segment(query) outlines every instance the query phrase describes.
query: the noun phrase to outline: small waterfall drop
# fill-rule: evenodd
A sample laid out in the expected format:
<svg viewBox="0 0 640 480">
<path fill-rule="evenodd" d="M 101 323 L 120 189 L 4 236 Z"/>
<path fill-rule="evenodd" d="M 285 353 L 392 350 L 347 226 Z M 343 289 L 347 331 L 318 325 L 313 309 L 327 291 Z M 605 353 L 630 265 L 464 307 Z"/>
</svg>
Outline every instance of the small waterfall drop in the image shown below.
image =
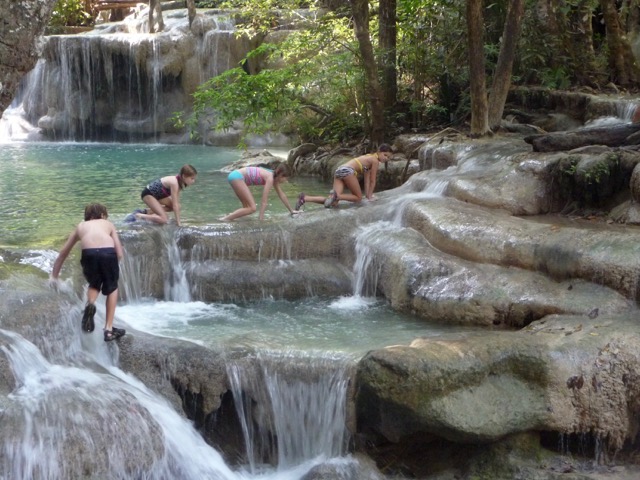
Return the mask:
<svg viewBox="0 0 640 480">
<path fill-rule="evenodd" d="M 159 479 L 182 478 L 189 479 L 234 480 L 240 478 L 226 466 L 219 453 L 209 446 L 185 419 L 179 416 L 165 401 L 136 380 L 113 366 L 77 365 L 53 364 L 47 361 L 35 346 L 16 333 L 0 329 L 0 347 L 8 359 L 17 384 L 3 406 L 2 453 L 0 457 L 0 477 L 22 479 L 61 478 L 83 478 L 89 473 L 92 478 L 138 478 Z"/>
<path fill-rule="evenodd" d="M 164 294 L 166 300 L 178 302 L 187 302 L 191 301 L 190 289 L 186 275 L 186 271 L 182 262 L 180 251 L 176 242 L 176 238 L 168 232 L 164 235 L 168 262 L 168 274 L 164 276 Z"/>
<path fill-rule="evenodd" d="M 198 56 L 202 66 L 200 80 L 201 83 L 224 72 L 232 67 L 232 60 L 231 47 L 235 30 L 235 24 L 229 15 L 215 15 L 210 18 L 211 27 L 205 31 L 202 41 L 198 46 Z"/>
<path fill-rule="evenodd" d="M 126 252 L 121 263 L 121 273 L 120 284 L 127 302 L 140 301 L 146 297 L 150 297 L 163 295 L 163 300 L 178 302 L 190 302 L 192 298 L 186 272 L 177 242 L 174 230 L 167 227 L 158 227 L 151 232 L 155 246 L 159 251 L 157 255 L 142 255 Z"/>
<path fill-rule="evenodd" d="M 347 418 L 346 406 L 350 375 L 353 361 L 345 357 L 333 357 L 327 354 L 321 357 L 309 358 L 308 353 L 288 352 L 269 353 L 262 352 L 249 364 L 228 361 L 227 368 L 237 412 L 241 422 L 250 472 L 254 475 L 265 461 L 275 464 L 278 470 L 284 470 L 315 459 L 324 459 L 342 456 L 346 453 L 349 437 L 346 426 Z"/>
<path fill-rule="evenodd" d="M 355 242 L 355 246 L 356 258 L 353 269 L 353 292 L 354 296 L 365 297 L 371 297 L 376 295 L 377 285 L 381 266 L 375 260 L 375 252 L 371 245 L 372 240 L 381 233 L 380 223 L 373 223 L 363 227 L 358 231 Z"/>
</svg>

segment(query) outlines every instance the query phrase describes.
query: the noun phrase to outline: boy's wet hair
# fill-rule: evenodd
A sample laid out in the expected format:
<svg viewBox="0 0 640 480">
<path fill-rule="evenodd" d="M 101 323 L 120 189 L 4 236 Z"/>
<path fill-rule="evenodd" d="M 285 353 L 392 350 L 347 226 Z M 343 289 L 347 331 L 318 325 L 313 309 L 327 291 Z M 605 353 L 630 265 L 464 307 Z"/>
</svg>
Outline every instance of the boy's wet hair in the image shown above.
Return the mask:
<svg viewBox="0 0 640 480">
<path fill-rule="evenodd" d="M 108 219 L 108 214 L 107 209 L 104 205 L 97 203 L 91 203 L 93 204 L 88 204 L 85 208 L 84 216 L 84 220 L 87 221 L 97 219 Z"/>
<path fill-rule="evenodd" d="M 180 169 L 178 181 L 180 189 L 186 188 L 187 186 L 185 182 L 183 181 L 183 177 L 195 177 L 198 173 L 195 167 L 189 164 L 185 164 Z"/>
</svg>

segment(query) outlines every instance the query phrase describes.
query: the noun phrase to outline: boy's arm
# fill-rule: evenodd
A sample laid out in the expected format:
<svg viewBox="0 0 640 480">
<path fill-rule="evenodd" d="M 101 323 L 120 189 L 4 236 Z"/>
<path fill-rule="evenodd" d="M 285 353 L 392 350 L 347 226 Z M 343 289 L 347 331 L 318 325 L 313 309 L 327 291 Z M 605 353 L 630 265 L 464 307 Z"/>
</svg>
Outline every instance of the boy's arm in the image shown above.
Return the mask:
<svg viewBox="0 0 640 480">
<path fill-rule="evenodd" d="M 115 227 L 116 226 L 112 226 L 111 236 L 114 242 L 114 246 L 117 256 L 118 260 L 122 260 L 123 256 L 123 248 Z"/>
<path fill-rule="evenodd" d="M 52 279 L 57 279 L 63 264 L 66 259 L 71 251 L 73 247 L 80 239 L 76 228 L 68 238 L 59 253 L 54 263 L 53 268 L 51 275 Z"/>
</svg>

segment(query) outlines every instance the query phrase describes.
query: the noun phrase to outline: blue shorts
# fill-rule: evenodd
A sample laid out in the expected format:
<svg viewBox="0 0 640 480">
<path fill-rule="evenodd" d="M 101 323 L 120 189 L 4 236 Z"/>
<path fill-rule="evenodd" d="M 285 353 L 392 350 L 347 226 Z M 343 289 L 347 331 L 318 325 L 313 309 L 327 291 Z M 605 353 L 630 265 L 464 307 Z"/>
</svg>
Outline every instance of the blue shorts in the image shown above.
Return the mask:
<svg viewBox="0 0 640 480">
<path fill-rule="evenodd" d="M 239 170 L 234 170 L 228 175 L 227 179 L 229 183 L 230 183 L 235 180 L 244 180 L 244 176 L 242 174 Z"/>
</svg>

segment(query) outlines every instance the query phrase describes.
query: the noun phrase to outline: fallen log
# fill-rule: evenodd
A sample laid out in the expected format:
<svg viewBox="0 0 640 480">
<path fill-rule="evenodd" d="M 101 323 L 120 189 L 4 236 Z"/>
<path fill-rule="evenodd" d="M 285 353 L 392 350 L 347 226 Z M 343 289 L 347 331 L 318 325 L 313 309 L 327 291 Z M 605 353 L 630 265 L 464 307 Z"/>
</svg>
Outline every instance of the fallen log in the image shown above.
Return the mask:
<svg viewBox="0 0 640 480">
<path fill-rule="evenodd" d="M 603 145 L 611 147 L 639 144 L 638 135 L 632 135 L 640 131 L 640 123 L 633 123 L 608 126 L 586 128 L 579 130 L 530 135 L 524 138 L 524 141 L 532 145 L 534 151 L 539 152 L 567 151 L 584 146 L 593 145 Z"/>
</svg>

